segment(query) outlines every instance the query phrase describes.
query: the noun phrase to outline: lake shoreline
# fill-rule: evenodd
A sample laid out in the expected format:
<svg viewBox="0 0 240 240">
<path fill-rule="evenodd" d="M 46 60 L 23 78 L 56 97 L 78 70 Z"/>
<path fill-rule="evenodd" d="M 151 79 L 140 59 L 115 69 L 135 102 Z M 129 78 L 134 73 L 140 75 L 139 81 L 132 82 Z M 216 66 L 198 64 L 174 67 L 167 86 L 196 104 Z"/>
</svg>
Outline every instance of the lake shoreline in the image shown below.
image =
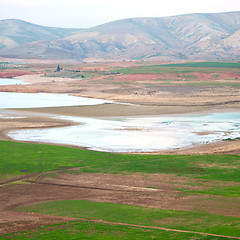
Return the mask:
<svg viewBox="0 0 240 240">
<path fill-rule="evenodd" d="M 61 127 L 77 125 L 78 123 L 55 118 L 53 119 L 49 117 L 45 116 L 41 118 L 34 116 L 37 114 L 47 114 L 50 110 L 52 117 L 56 112 L 61 117 L 63 113 L 67 113 L 63 110 L 71 111 L 71 109 L 75 109 L 72 116 L 90 117 L 83 114 L 85 111 L 89 110 L 89 113 L 95 109 L 102 108 L 106 111 L 105 106 L 109 111 L 109 107 L 116 109 L 114 113 L 107 115 L 100 114 L 99 117 L 114 117 L 117 112 L 124 114 L 119 117 L 124 117 L 127 112 L 126 109 L 132 109 L 137 106 L 130 105 L 105 104 L 104 105 L 92 106 L 66 107 L 31 109 L 22 109 L 16 109 L 15 112 L 18 112 L 20 117 L 23 113 L 28 114 L 27 119 L 28 119 L 26 127 L 26 120 L 16 119 L 8 120 L 12 124 L 8 124 L 8 126 L 0 130 L 0 138 L 3 140 L 16 141 L 7 136 L 7 133 L 12 130 L 18 130 L 31 128 L 38 129 L 57 127 Z M 195 146 L 188 147 L 184 147 L 180 149 L 174 150 L 164 150 L 148 152 L 121 152 L 124 154 L 158 154 L 162 155 L 183 154 L 190 155 L 213 154 L 240 154 L 240 139 L 235 141 L 227 141 L 217 142 L 206 144 L 199 144 Z M 32 143 L 56 145 L 64 146 L 82 149 L 89 149 L 86 147 L 77 146 L 69 144 L 50 143 L 30 141 Z M 214 111 L 207 111 L 197 112 L 197 114 L 201 113 L 218 112 L 238 112 L 237 109 L 222 109 L 219 111 L 215 109 Z M 164 112 L 163 114 L 158 114 L 157 116 L 171 115 L 172 116 L 182 114 L 185 112 L 177 112 L 168 113 Z M 126 107 L 125 111 L 121 112 L 117 111 L 117 110 L 115 105 L 118 105 L 119 107 L 124 109 Z M 135 117 L 131 115 L 135 112 L 131 112 L 127 117 Z M 97 110 L 94 117 L 99 114 Z M 17 126 L 12 123 L 13 122 L 17 123 Z M 3 121 L 1 119 L 1 126 Z M 36 118 L 39 120 L 36 122 Z M 33 114 L 31 117 L 31 113 Z"/>
<path fill-rule="evenodd" d="M 132 98 L 128 99 L 128 96 L 118 95 L 119 101 L 121 102 L 108 103 L 97 105 L 74 106 L 26 108 L 11 108 L 21 116 L 24 111 L 27 120 L 9 120 L 8 126 L 6 126 L 6 120 L 0 120 L 2 126 L 0 129 L 0 139 L 14 141 L 6 135 L 9 131 L 18 129 L 39 128 L 46 128 L 70 126 L 76 125 L 76 123 L 69 121 L 63 121 L 59 119 L 53 119 L 50 117 L 36 118 L 35 114 L 46 115 L 66 116 L 79 117 L 99 118 L 126 117 L 131 117 L 172 116 L 184 114 L 199 114 L 225 112 L 239 112 L 240 104 L 238 101 L 229 101 L 225 103 L 199 102 L 184 102 L 180 101 L 173 104 L 171 102 L 157 102 L 157 98 L 152 102 L 153 99 L 148 99 L 148 95 L 137 100 Z M 239 141 L 224 142 L 220 142 L 207 144 L 199 144 L 195 146 L 187 147 L 177 150 L 173 150 L 146 152 L 128 153 L 131 154 L 203 154 L 229 153 L 240 154 L 240 148 Z M 47 82 L 51 81 L 49 79 L 44 77 L 34 75 L 32 76 L 28 76 L 26 81 L 34 79 L 33 83 L 42 80 Z M 101 96 L 95 95 L 94 96 L 108 101 L 115 100 L 107 94 L 101 93 Z M 76 148 L 83 148 L 81 147 L 63 144 L 58 144 L 54 143 L 54 145 L 70 146 Z M 93 98 L 92 94 L 86 94 L 81 94 L 82 97 L 88 97 Z M 68 79 L 61 79 L 58 81 L 68 81 Z M 84 146 L 83 149 L 87 149 Z"/>
<path fill-rule="evenodd" d="M 194 114 L 226 112 L 239 112 L 239 106 L 231 105 L 224 106 L 220 107 L 198 106 L 154 106 L 142 105 L 141 103 L 137 104 L 108 103 L 105 104 L 82 106 L 53 107 L 31 108 L 12 108 L 12 110 L 17 111 L 23 111 L 35 114 L 35 113 L 48 114 L 68 116 L 81 117 L 102 117 L 100 118 L 109 117 L 134 117 L 141 116 L 139 117 L 150 116 L 178 115 L 183 114 Z"/>
</svg>

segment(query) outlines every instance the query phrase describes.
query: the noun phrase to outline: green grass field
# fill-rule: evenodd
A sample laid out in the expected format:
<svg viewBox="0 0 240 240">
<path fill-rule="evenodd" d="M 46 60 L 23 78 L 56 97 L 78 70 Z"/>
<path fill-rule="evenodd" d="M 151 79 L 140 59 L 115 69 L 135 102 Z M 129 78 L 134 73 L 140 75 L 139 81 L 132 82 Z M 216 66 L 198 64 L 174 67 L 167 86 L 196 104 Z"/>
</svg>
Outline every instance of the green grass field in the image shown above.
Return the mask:
<svg viewBox="0 0 240 240">
<path fill-rule="evenodd" d="M 233 197 L 240 197 L 240 185 L 236 185 L 232 186 L 223 186 L 211 187 L 204 190 L 193 190 L 195 191 L 187 190 L 183 190 L 183 192 L 190 193 L 194 193 L 208 194 L 220 196 Z"/>
<path fill-rule="evenodd" d="M 130 74 L 147 74 L 147 73 L 151 74 L 155 73 L 162 74 L 167 73 L 186 74 L 194 72 L 209 73 L 218 74 L 216 73 L 232 71 L 236 72 L 240 72 L 240 63 L 230 62 L 190 62 L 188 63 L 171 64 L 157 65 L 148 65 L 118 69 L 119 73 Z"/>
<path fill-rule="evenodd" d="M 126 174 L 140 173 L 145 174 L 170 174 L 189 178 L 189 188 L 176 189 L 184 194 L 196 194 L 232 197 L 236 200 L 239 196 L 240 168 L 240 155 L 209 155 L 195 156 L 173 155 L 142 155 L 105 153 L 58 146 L 4 141 L 0 141 L 0 181 L 4 182 L 8 178 L 34 173 L 51 171 L 59 169 L 63 174 L 68 168 L 83 167 L 79 170 L 71 171 L 71 175 L 83 172 L 93 173 Z M 107 221 L 169 228 L 174 229 L 201 232 L 240 237 L 240 222 L 239 218 L 206 213 L 198 211 L 189 212 L 139 207 L 135 206 L 74 200 L 55 201 L 38 204 L 18 209 L 18 211 L 36 212 L 36 213 L 57 215 L 94 220 L 102 219 Z M 206 236 L 190 233 L 171 232 L 160 230 L 126 226 L 117 226 L 109 224 L 84 221 L 75 221 L 67 223 L 49 226 L 21 233 L 15 233 L 1 236 L 0 239 L 152 239 L 226 239 L 221 237 Z M 192 191 L 190 187 L 195 185 L 206 185 L 205 189 Z M 227 183 L 227 185 L 216 185 L 215 180 Z"/>
<path fill-rule="evenodd" d="M 50 215 L 66 216 L 76 218 L 81 218 L 91 220 L 99 220 L 101 219 L 105 221 L 116 222 L 140 225 L 164 227 L 174 229 L 193 231 L 233 236 L 240 237 L 240 219 L 235 217 L 230 217 L 212 214 L 203 213 L 168 210 L 157 209 L 108 203 L 103 203 L 86 201 L 72 200 L 67 200 L 63 201 L 55 201 L 38 204 L 28 207 L 24 207 L 16 210 L 21 211 L 32 212 Z"/>
<path fill-rule="evenodd" d="M 115 174 L 120 173 L 124 174 L 133 173 L 158 173 L 175 174 L 181 176 L 224 181 L 240 182 L 240 156 L 236 155 L 207 155 L 195 156 L 173 155 L 148 155 L 120 154 L 108 153 L 84 150 L 58 146 L 2 141 L 0 141 L 0 177 L 3 178 L 19 175 L 23 175 L 33 173 L 52 171 L 58 169 L 63 169 L 77 167 L 83 167 L 80 172 L 111 173 Z"/>
<path fill-rule="evenodd" d="M 75 240 L 89 239 L 104 240 L 120 240 L 124 239 L 137 240 L 135 239 L 142 240 L 156 239 L 167 240 L 205 240 L 222 240 L 230 238 L 208 236 L 198 235 L 200 234 L 186 233 L 172 232 L 154 229 L 143 228 L 130 226 L 117 226 L 109 224 L 102 223 L 98 223 L 82 221 L 76 221 L 72 222 L 43 227 L 35 230 L 19 233 L 8 234 L 0 237 L 1 240 L 5 239 L 24 240 L 30 239 L 37 240 L 64 240 L 68 239 Z"/>
<path fill-rule="evenodd" d="M 186 63 L 174 64 L 170 64 L 160 65 L 162 66 L 173 67 L 171 66 L 180 67 L 189 67 L 206 68 L 240 68 L 240 63 L 238 62 L 188 62 Z"/>
</svg>

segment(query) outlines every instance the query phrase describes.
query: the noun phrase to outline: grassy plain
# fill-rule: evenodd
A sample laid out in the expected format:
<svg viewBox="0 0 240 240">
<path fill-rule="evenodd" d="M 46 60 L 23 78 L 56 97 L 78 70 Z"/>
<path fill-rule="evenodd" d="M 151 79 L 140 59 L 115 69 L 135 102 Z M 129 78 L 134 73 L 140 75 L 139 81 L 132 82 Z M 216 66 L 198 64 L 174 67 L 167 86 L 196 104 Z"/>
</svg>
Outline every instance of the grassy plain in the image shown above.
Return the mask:
<svg viewBox="0 0 240 240">
<path fill-rule="evenodd" d="M 84 201 L 70 200 L 72 201 L 66 201 L 48 202 L 24 208 L 16 209 L 21 211 L 34 212 L 44 214 L 56 215 L 93 220 L 100 220 L 112 222 L 116 222 L 148 226 L 163 227 L 173 229 L 201 232 L 207 233 L 227 235 L 240 237 L 240 219 L 238 218 L 195 212 L 191 212 L 167 210 L 148 208 L 108 203 L 99 203 Z"/>
<path fill-rule="evenodd" d="M 56 239 L 61 240 L 72 239 L 70 240 L 86 239 L 107 240 L 112 239 L 116 240 L 129 239 L 135 239 L 146 240 L 153 239 L 170 240 L 168 239 L 181 240 L 183 239 L 188 240 L 222 240 L 230 238 L 221 237 L 205 236 L 197 234 L 191 233 L 172 232 L 156 229 L 152 229 L 130 226 L 125 226 L 117 225 L 117 226 L 110 224 L 98 222 L 76 221 L 77 222 L 72 222 L 43 227 L 36 230 L 20 233 L 15 233 L 6 235 L 0 238 L 1 239 L 7 239 L 24 240 L 31 239 L 40 240 Z"/>
<path fill-rule="evenodd" d="M 183 74 L 187 74 L 195 72 L 204 73 L 210 73 L 215 74 L 216 77 L 218 73 L 227 72 L 232 72 L 239 73 L 240 71 L 240 63 L 216 62 L 195 62 L 191 63 L 182 63 L 164 64 L 154 65 L 136 66 L 128 68 L 122 68 L 117 70 L 121 73 L 128 74 L 137 74 L 156 73 L 161 74 L 172 73 Z"/>
<path fill-rule="evenodd" d="M 239 196 L 240 157 L 236 155 L 207 155 L 199 156 L 161 155 L 121 154 L 105 153 L 58 146 L 0 141 L 1 154 L 0 159 L 0 170 L 2 186 L 2 190 L 9 188 L 14 193 L 15 188 L 25 183 L 31 184 L 31 182 L 17 181 L 5 184 L 10 177 L 27 176 L 33 173 L 41 173 L 43 178 L 56 180 L 65 174 L 69 175 L 96 174 L 103 174 L 116 175 L 120 174 L 124 176 L 135 174 L 171 175 L 181 179 L 188 178 L 184 188 L 172 189 L 183 196 L 202 197 L 216 196 L 221 197 L 221 201 L 238 202 Z M 2 239 L 46 239 L 55 236 L 59 239 L 75 239 L 79 238 L 110 239 L 149 239 L 149 235 L 157 239 L 225 239 L 224 237 L 212 236 L 203 236 L 202 233 L 213 234 L 236 237 L 240 237 L 239 228 L 240 222 L 239 217 L 234 217 L 211 213 L 206 210 L 200 210 L 195 205 L 195 211 L 184 211 L 134 206 L 104 202 L 98 202 L 78 200 L 60 200 L 56 201 L 50 201 L 18 208 L 17 211 L 75 218 L 86 219 L 86 221 L 79 221 L 49 226 L 31 231 L 15 234 L 2 235 Z M 117 226 L 100 221 L 106 221 L 134 225 L 138 226 Z M 164 231 L 160 229 L 150 229 L 152 227 L 176 229 L 181 232 Z M 202 190 L 191 190 L 196 186 L 205 186 Z M 186 233 L 180 231 L 188 231 L 199 232 L 202 234 Z M 154 184 L 144 188 L 158 189 Z M 35 187 L 36 189 L 38 181 L 34 181 Z M 149 230 L 140 226 L 149 226 Z M 92 219 L 97 222 L 87 222 Z M 74 170 L 69 172 L 70 167 Z"/>
<path fill-rule="evenodd" d="M 240 63 L 238 62 L 186 62 L 188 63 L 184 63 L 166 64 L 161 66 L 167 66 L 172 67 L 170 66 L 183 67 L 191 67 L 208 68 L 240 68 Z"/>
<path fill-rule="evenodd" d="M 177 174 L 177 175 L 197 178 L 227 181 L 240 182 L 240 156 L 236 155 L 203 155 L 199 156 L 181 155 L 152 155 L 130 154 L 124 154 L 108 153 L 71 148 L 58 146 L 20 143 L 4 141 L 0 141 L 1 150 L 0 163 L 0 176 L 6 178 L 6 176 L 22 175 L 34 173 L 52 171 L 57 169 L 62 170 L 75 167 L 84 167 L 79 172 L 106 173 L 116 174 L 119 173 L 125 174 L 134 173 L 156 173 Z"/>
</svg>

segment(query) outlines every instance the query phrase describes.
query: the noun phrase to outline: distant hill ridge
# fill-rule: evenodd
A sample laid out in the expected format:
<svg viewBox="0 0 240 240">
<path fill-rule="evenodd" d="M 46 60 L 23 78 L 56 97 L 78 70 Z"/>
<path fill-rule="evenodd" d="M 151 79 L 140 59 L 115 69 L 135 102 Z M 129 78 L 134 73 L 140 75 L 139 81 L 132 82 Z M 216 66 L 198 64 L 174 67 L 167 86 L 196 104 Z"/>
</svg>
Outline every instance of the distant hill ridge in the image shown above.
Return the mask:
<svg viewBox="0 0 240 240">
<path fill-rule="evenodd" d="M 136 18 L 120 20 L 85 29 L 73 29 L 46 27 L 33 24 L 24 21 L 11 19 L 0 21 L 0 57 L 21 58 L 58 59 L 66 59 L 87 60 L 91 59 L 122 60 L 183 60 L 211 59 L 214 60 L 240 60 L 240 12 L 230 12 L 228 13 L 202 14 L 191 14 L 168 17 L 156 18 Z"/>
</svg>

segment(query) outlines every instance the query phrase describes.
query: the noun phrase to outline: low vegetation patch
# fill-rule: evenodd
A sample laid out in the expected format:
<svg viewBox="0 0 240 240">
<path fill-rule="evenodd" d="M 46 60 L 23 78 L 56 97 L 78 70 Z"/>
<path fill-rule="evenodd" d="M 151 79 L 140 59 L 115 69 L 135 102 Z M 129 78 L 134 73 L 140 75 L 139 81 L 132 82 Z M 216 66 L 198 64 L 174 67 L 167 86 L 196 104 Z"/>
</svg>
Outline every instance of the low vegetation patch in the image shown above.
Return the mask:
<svg viewBox="0 0 240 240">
<path fill-rule="evenodd" d="M 171 64 L 160 65 L 162 66 L 173 67 L 171 66 L 180 67 L 190 67 L 207 68 L 240 68 L 240 63 L 238 62 L 186 62 L 188 63 Z"/>
<path fill-rule="evenodd" d="M 230 197 L 240 197 L 240 185 L 237 185 L 233 186 L 225 186 L 213 187 L 203 190 L 193 190 L 195 191 L 188 190 L 184 190 L 184 192 L 189 193 L 199 193 L 203 194 L 214 195 Z"/>
<path fill-rule="evenodd" d="M 49 77 L 56 78 L 54 77 L 63 78 L 68 78 L 77 79 L 88 80 L 92 78 L 92 75 L 87 73 L 85 73 L 78 71 L 77 72 L 73 71 L 62 71 L 60 72 L 54 72 L 43 75 L 41 76 L 44 77 Z"/>
<path fill-rule="evenodd" d="M 205 73 L 211 73 L 217 75 L 218 73 L 225 72 L 233 71 L 234 68 L 234 72 L 240 72 L 240 63 L 230 62 L 189 62 L 187 63 L 172 64 L 154 65 L 136 66 L 134 67 L 124 68 L 117 70 L 121 73 L 128 74 L 158 74 L 171 73 L 182 74 L 186 74 L 194 72 Z"/>
<path fill-rule="evenodd" d="M 81 218 L 91 220 L 100 220 L 140 225 L 164 227 L 173 229 L 186 230 L 208 233 L 219 234 L 233 236 L 240 236 L 240 220 L 239 218 L 223 216 L 219 215 L 202 213 L 157 209 L 109 203 L 103 203 L 78 200 L 66 200 L 64 201 L 55 201 L 38 204 L 27 207 L 23 207 L 16 210 L 21 211 L 32 212 L 51 215 L 65 216 L 77 218 Z"/>
<path fill-rule="evenodd" d="M 111 224 L 81 221 L 75 221 L 71 222 L 62 224 L 58 224 L 50 226 L 42 227 L 32 231 L 23 232 L 19 233 L 15 233 L 3 235 L 0 239 L 4 239 L 27 240 L 25 239 L 46 240 L 53 239 L 64 240 L 69 239 L 73 240 L 86 239 L 107 240 L 114 239 L 112 240 L 133 239 L 146 240 L 153 239 L 170 240 L 168 239 L 180 240 L 184 239 L 185 240 L 218 240 L 229 239 L 229 238 L 205 236 L 198 234 L 166 231 L 162 230 L 145 228 L 130 226 L 111 225 Z"/>
</svg>

